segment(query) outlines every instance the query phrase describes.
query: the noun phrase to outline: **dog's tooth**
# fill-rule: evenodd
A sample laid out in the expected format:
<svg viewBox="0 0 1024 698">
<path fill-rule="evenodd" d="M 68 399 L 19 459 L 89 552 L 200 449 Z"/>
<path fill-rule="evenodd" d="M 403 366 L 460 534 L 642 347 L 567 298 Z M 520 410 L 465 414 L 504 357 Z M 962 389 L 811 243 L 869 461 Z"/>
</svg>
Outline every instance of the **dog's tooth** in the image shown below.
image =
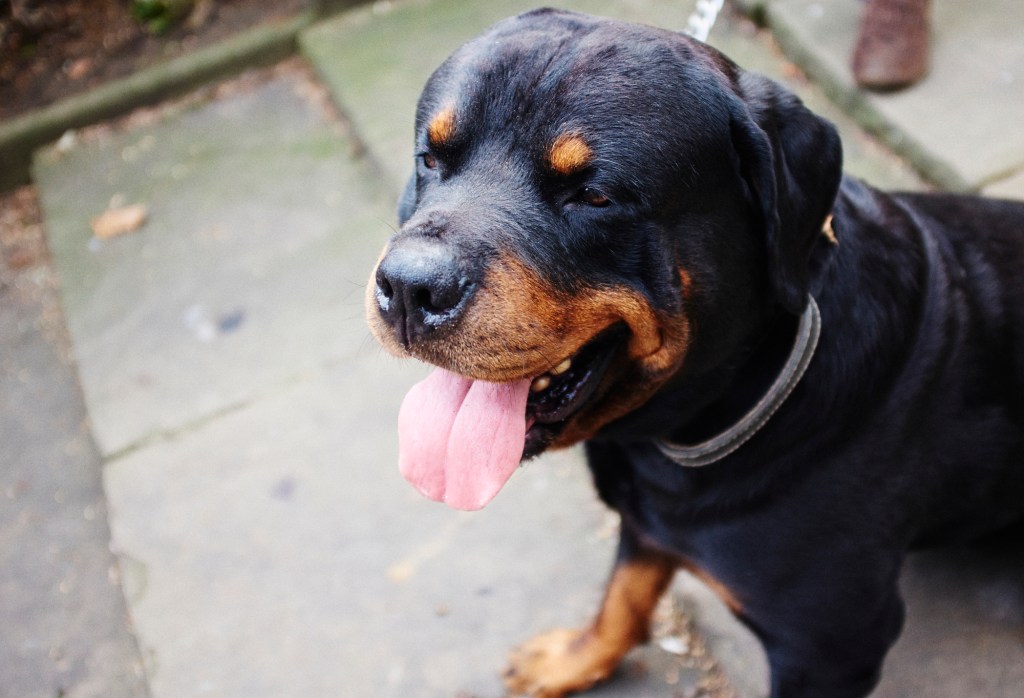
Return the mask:
<svg viewBox="0 0 1024 698">
<path fill-rule="evenodd" d="M 572 363 L 570 358 L 566 358 L 549 372 L 554 375 L 560 375 L 564 373 L 571 367 Z"/>
<path fill-rule="evenodd" d="M 536 393 L 541 392 L 549 387 L 551 383 L 551 378 L 547 375 L 543 375 L 534 379 L 531 384 L 531 391 Z"/>
</svg>

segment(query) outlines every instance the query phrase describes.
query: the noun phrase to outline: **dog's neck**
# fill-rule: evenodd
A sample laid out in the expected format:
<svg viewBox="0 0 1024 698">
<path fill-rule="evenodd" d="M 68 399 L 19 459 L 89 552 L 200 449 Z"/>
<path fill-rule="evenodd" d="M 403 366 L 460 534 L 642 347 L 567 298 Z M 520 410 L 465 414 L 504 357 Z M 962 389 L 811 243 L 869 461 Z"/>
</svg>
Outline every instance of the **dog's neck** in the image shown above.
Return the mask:
<svg viewBox="0 0 1024 698">
<path fill-rule="evenodd" d="M 663 439 L 655 442 L 660 451 L 668 458 L 679 465 L 689 467 L 701 467 L 718 461 L 738 449 L 760 430 L 783 403 L 799 382 L 810 363 L 816 349 L 821 327 L 820 313 L 813 297 L 808 296 L 807 306 L 799 322 L 790 352 L 772 383 L 751 408 L 728 427 L 708 439 L 692 444 L 683 444 Z"/>
<path fill-rule="evenodd" d="M 763 427 L 800 381 L 814 354 L 820 332 L 821 320 L 816 301 L 808 294 L 808 304 L 794 330 L 792 317 L 783 317 L 770 324 L 766 340 L 743 363 L 729 382 L 732 387 L 725 397 L 711 404 L 669 439 L 657 439 L 655 443 L 664 455 L 681 466 L 698 467 L 716 462 L 739 448 Z M 829 213 L 822 224 L 819 244 L 823 250 L 821 260 L 829 256 L 840 246 L 833 224 L 833 214 Z"/>
</svg>

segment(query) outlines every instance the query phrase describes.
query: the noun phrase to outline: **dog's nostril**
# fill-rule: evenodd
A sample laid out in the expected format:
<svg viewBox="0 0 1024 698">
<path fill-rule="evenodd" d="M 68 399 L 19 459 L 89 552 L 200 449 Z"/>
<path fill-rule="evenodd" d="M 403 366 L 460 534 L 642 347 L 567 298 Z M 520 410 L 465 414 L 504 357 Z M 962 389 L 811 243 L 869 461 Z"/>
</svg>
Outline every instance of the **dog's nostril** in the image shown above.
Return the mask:
<svg viewBox="0 0 1024 698">
<path fill-rule="evenodd" d="M 463 297 L 463 288 L 457 279 L 439 281 L 431 286 L 426 286 L 415 290 L 410 296 L 415 307 L 429 314 L 440 315 L 457 306 Z"/>
<path fill-rule="evenodd" d="M 413 295 L 414 302 L 417 307 L 427 312 L 436 313 L 443 309 L 438 308 L 433 302 L 431 294 L 428 289 L 418 289 Z"/>
<path fill-rule="evenodd" d="M 395 291 L 384 270 L 378 267 L 376 278 L 376 300 L 380 311 L 386 314 L 392 311 L 393 307 L 393 300 L 395 295 Z"/>
</svg>

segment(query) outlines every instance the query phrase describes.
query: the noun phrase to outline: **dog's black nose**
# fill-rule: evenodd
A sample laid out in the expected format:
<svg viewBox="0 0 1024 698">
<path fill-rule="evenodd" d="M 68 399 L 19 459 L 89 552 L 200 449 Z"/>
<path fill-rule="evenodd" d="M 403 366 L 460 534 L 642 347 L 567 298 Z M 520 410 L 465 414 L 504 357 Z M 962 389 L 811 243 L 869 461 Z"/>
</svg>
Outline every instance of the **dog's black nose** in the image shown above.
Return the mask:
<svg viewBox="0 0 1024 698">
<path fill-rule="evenodd" d="M 407 346 L 434 331 L 453 325 L 466 305 L 472 286 L 464 265 L 444 245 L 428 241 L 409 241 L 390 249 L 379 265 L 376 274 L 376 299 L 382 315 L 395 332 L 398 339 Z"/>
</svg>

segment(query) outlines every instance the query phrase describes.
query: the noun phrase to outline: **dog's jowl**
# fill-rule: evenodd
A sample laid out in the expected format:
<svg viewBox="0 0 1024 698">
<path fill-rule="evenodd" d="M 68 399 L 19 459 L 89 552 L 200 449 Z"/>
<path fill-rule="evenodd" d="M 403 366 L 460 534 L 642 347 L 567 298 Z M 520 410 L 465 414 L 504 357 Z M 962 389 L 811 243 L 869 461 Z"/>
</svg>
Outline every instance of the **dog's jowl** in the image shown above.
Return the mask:
<svg viewBox="0 0 1024 698">
<path fill-rule="evenodd" d="M 399 416 L 400 469 L 427 496 L 458 508 L 479 509 L 495 496 L 523 459 L 583 441 L 599 495 L 622 515 L 620 549 L 602 606 L 589 626 L 542 635 L 513 652 L 506 678 L 511 690 L 551 697 L 582 689 L 608 676 L 630 648 L 645 640 L 652 609 L 679 566 L 698 572 L 763 642 L 770 662 L 772 696 L 837 698 L 868 695 L 903 622 L 897 579 L 904 556 L 913 547 L 981 536 L 1024 519 L 1024 204 L 947 195 L 886 194 L 841 173 L 841 145 L 834 129 L 785 90 L 682 34 L 544 9 L 501 22 L 454 53 L 431 77 L 418 104 L 415 140 L 416 169 L 398 207 L 401 224 L 372 272 L 366 300 L 370 327 L 385 349 L 438 367 L 407 395 Z"/>
</svg>

